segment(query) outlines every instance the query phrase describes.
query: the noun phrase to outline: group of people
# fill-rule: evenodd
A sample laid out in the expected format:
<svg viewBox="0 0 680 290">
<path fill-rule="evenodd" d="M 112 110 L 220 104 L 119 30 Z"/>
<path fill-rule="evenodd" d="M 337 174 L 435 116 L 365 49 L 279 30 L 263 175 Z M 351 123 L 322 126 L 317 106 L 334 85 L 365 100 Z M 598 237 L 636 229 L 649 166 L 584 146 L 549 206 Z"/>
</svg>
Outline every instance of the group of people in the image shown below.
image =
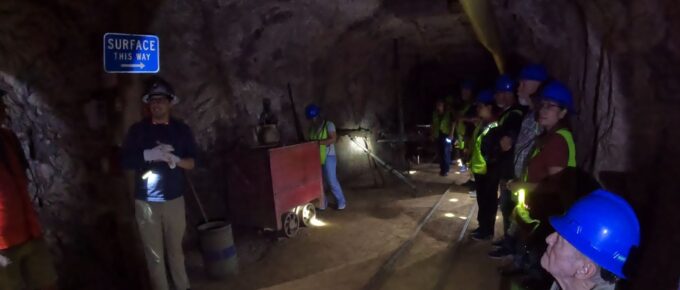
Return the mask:
<svg viewBox="0 0 680 290">
<path fill-rule="evenodd" d="M 551 178 L 576 166 L 576 150 L 568 120 L 575 110 L 572 92 L 561 82 L 550 79 L 544 66 L 532 64 L 522 68 L 517 81 L 508 75 L 498 77 L 493 88 L 480 90 L 474 98 L 472 82 L 463 83 L 459 102 L 438 101 L 433 116 L 433 137 L 438 141 L 441 160 L 440 175 L 448 175 L 454 146 L 458 157 L 465 160 L 473 176 L 478 208 L 478 228 L 471 234 L 472 240 L 483 241 L 493 240 L 496 214 L 500 204 L 503 221 L 503 236 L 492 244 L 497 248 L 488 255 L 493 258 L 513 257 L 512 266 L 506 272 L 543 275 L 542 268 L 556 279 L 553 289 L 575 290 L 586 289 L 613 289 L 616 279 L 627 278 L 624 266 L 631 252 L 640 242 L 640 226 L 632 207 L 620 196 L 604 190 L 597 190 L 578 199 L 553 198 L 565 202 L 561 205 L 547 209 L 538 200 L 547 195 L 545 186 Z M 169 83 L 159 78 L 152 78 L 141 100 L 148 105 L 148 116 L 130 127 L 122 147 L 121 166 L 135 172 L 135 213 L 153 289 L 169 289 L 166 267 L 176 289 L 190 289 L 190 284 L 186 273 L 182 245 L 186 224 L 183 194 L 186 180 L 185 171 L 195 168 L 197 147 L 192 131 L 185 123 L 171 116 L 171 107 L 179 101 Z M 56 289 L 57 276 L 28 193 L 27 163 L 17 137 L 11 130 L 0 128 L 0 289 Z M 336 129 L 333 123 L 321 117 L 320 108 L 313 104 L 306 107 L 305 114 L 310 121 L 309 140 L 319 144 L 321 168 L 325 182 L 337 202 L 335 209 L 341 210 L 346 207 L 346 201 L 335 173 L 336 159 L 334 144 L 337 139 Z M 553 186 L 552 190 L 557 196 L 570 194 L 562 188 Z M 4 103 L 0 108 L 0 119 L 5 117 Z M 530 243 L 538 237 L 546 243 Z M 319 209 L 326 209 L 325 198 Z"/>
<path fill-rule="evenodd" d="M 497 210 L 501 211 L 503 222 L 503 236 L 491 244 L 496 248 L 487 255 L 492 258 L 513 258 L 509 266 L 502 269 L 503 274 L 520 275 L 526 279 L 544 279 L 548 272 L 557 281 L 552 289 L 612 289 L 617 279 L 626 277 L 622 269 L 632 248 L 639 246 L 640 232 L 638 220 L 631 206 L 620 196 L 604 190 L 597 190 L 584 196 L 578 196 L 551 180 L 576 167 L 576 149 L 568 118 L 576 112 L 572 93 L 566 85 L 550 77 L 543 65 L 529 64 L 521 70 L 517 79 L 505 74 L 498 77 L 492 88 L 479 90 L 474 99 L 472 81 L 462 83 L 460 97 L 456 100 L 441 99 L 437 101 L 433 115 L 432 136 L 436 139 L 440 161 L 440 175 L 447 176 L 453 153 L 470 165 L 461 169 L 470 171 L 478 209 L 478 227 L 471 233 L 471 238 L 478 241 L 493 240 Z M 532 243 L 537 240 L 546 242 Z"/>
</svg>

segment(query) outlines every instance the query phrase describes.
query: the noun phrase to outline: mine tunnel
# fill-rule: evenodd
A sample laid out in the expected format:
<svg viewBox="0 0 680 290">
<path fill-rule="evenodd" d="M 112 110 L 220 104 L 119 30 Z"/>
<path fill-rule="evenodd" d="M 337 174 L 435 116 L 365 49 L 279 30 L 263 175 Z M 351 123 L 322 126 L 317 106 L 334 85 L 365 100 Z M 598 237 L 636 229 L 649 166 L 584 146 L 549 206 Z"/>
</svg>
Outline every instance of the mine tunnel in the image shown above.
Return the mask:
<svg viewBox="0 0 680 290">
<path fill-rule="evenodd" d="M 0 290 L 37 289 L 206 289 L 463 289 L 680 289 L 680 182 L 680 134 L 673 127 L 680 123 L 680 6 L 671 0 L 589 1 L 585 0 L 335 1 L 313 0 L 103 0 L 0 0 L 0 93 L 3 103 L 0 154 Z"/>
</svg>

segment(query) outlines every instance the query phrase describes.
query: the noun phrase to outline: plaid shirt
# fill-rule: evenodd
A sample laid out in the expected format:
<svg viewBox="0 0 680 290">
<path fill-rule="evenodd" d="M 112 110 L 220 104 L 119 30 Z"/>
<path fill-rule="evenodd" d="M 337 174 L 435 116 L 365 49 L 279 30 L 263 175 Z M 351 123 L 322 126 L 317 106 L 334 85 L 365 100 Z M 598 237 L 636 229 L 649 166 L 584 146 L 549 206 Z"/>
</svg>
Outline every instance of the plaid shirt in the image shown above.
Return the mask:
<svg viewBox="0 0 680 290">
<path fill-rule="evenodd" d="M 522 122 L 520 132 L 519 132 L 515 146 L 514 159 L 514 170 L 516 178 L 520 178 L 524 173 L 529 158 L 527 157 L 533 149 L 536 137 L 541 133 L 542 129 L 537 122 L 535 117 L 536 111 L 530 111 L 525 116 Z"/>
</svg>

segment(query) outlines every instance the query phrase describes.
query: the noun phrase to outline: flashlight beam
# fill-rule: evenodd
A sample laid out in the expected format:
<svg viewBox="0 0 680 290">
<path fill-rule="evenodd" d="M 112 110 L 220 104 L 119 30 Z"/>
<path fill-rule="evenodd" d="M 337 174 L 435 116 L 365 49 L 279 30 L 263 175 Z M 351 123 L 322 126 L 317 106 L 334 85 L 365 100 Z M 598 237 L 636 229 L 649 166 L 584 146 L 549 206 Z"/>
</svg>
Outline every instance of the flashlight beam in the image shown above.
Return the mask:
<svg viewBox="0 0 680 290">
<path fill-rule="evenodd" d="M 396 170 L 381 159 L 364 146 L 360 144 L 352 137 L 350 137 L 351 142 L 353 142 L 357 147 L 361 149 L 365 152 L 371 157 L 379 164 L 385 168 L 391 173 L 395 175 L 412 189 L 414 190 L 414 197 L 415 195 L 415 191 L 417 188 L 408 178 Z"/>
<path fill-rule="evenodd" d="M 370 133 L 370 129 L 360 127 L 356 128 L 337 128 L 336 131 L 339 137 L 345 135 L 349 137 L 355 136 L 359 136 L 363 137 Z"/>
<path fill-rule="evenodd" d="M 377 143 L 402 143 L 410 141 L 406 138 L 402 139 L 381 139 L 377 140 Z"/>
</svg>

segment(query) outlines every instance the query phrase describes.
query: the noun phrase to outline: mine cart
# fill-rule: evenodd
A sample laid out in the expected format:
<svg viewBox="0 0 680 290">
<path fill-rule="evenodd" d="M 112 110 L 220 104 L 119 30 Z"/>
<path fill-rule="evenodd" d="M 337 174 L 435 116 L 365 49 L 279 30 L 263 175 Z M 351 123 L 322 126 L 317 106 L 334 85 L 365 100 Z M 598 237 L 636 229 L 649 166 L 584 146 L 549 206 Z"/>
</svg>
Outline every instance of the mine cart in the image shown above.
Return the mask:
<svg viewBox="0 0 680 290">
<path fill-rule="evenodd" d="M 319 150 L 319 146 L 314 142 L 309 142 L 289 146 L 277 147 L 258 147 L 242 153 L 231 161 L 229 179 L 228 201 L 231 220 L 234 225 L 250 226 L 267 229 L 274 229 L 289 237 L 295 236 L 301 225 L 309 225 L 315 217 L 315 202 L 321 202 L 323 197 L 323 186 Z"/>
</svg>

